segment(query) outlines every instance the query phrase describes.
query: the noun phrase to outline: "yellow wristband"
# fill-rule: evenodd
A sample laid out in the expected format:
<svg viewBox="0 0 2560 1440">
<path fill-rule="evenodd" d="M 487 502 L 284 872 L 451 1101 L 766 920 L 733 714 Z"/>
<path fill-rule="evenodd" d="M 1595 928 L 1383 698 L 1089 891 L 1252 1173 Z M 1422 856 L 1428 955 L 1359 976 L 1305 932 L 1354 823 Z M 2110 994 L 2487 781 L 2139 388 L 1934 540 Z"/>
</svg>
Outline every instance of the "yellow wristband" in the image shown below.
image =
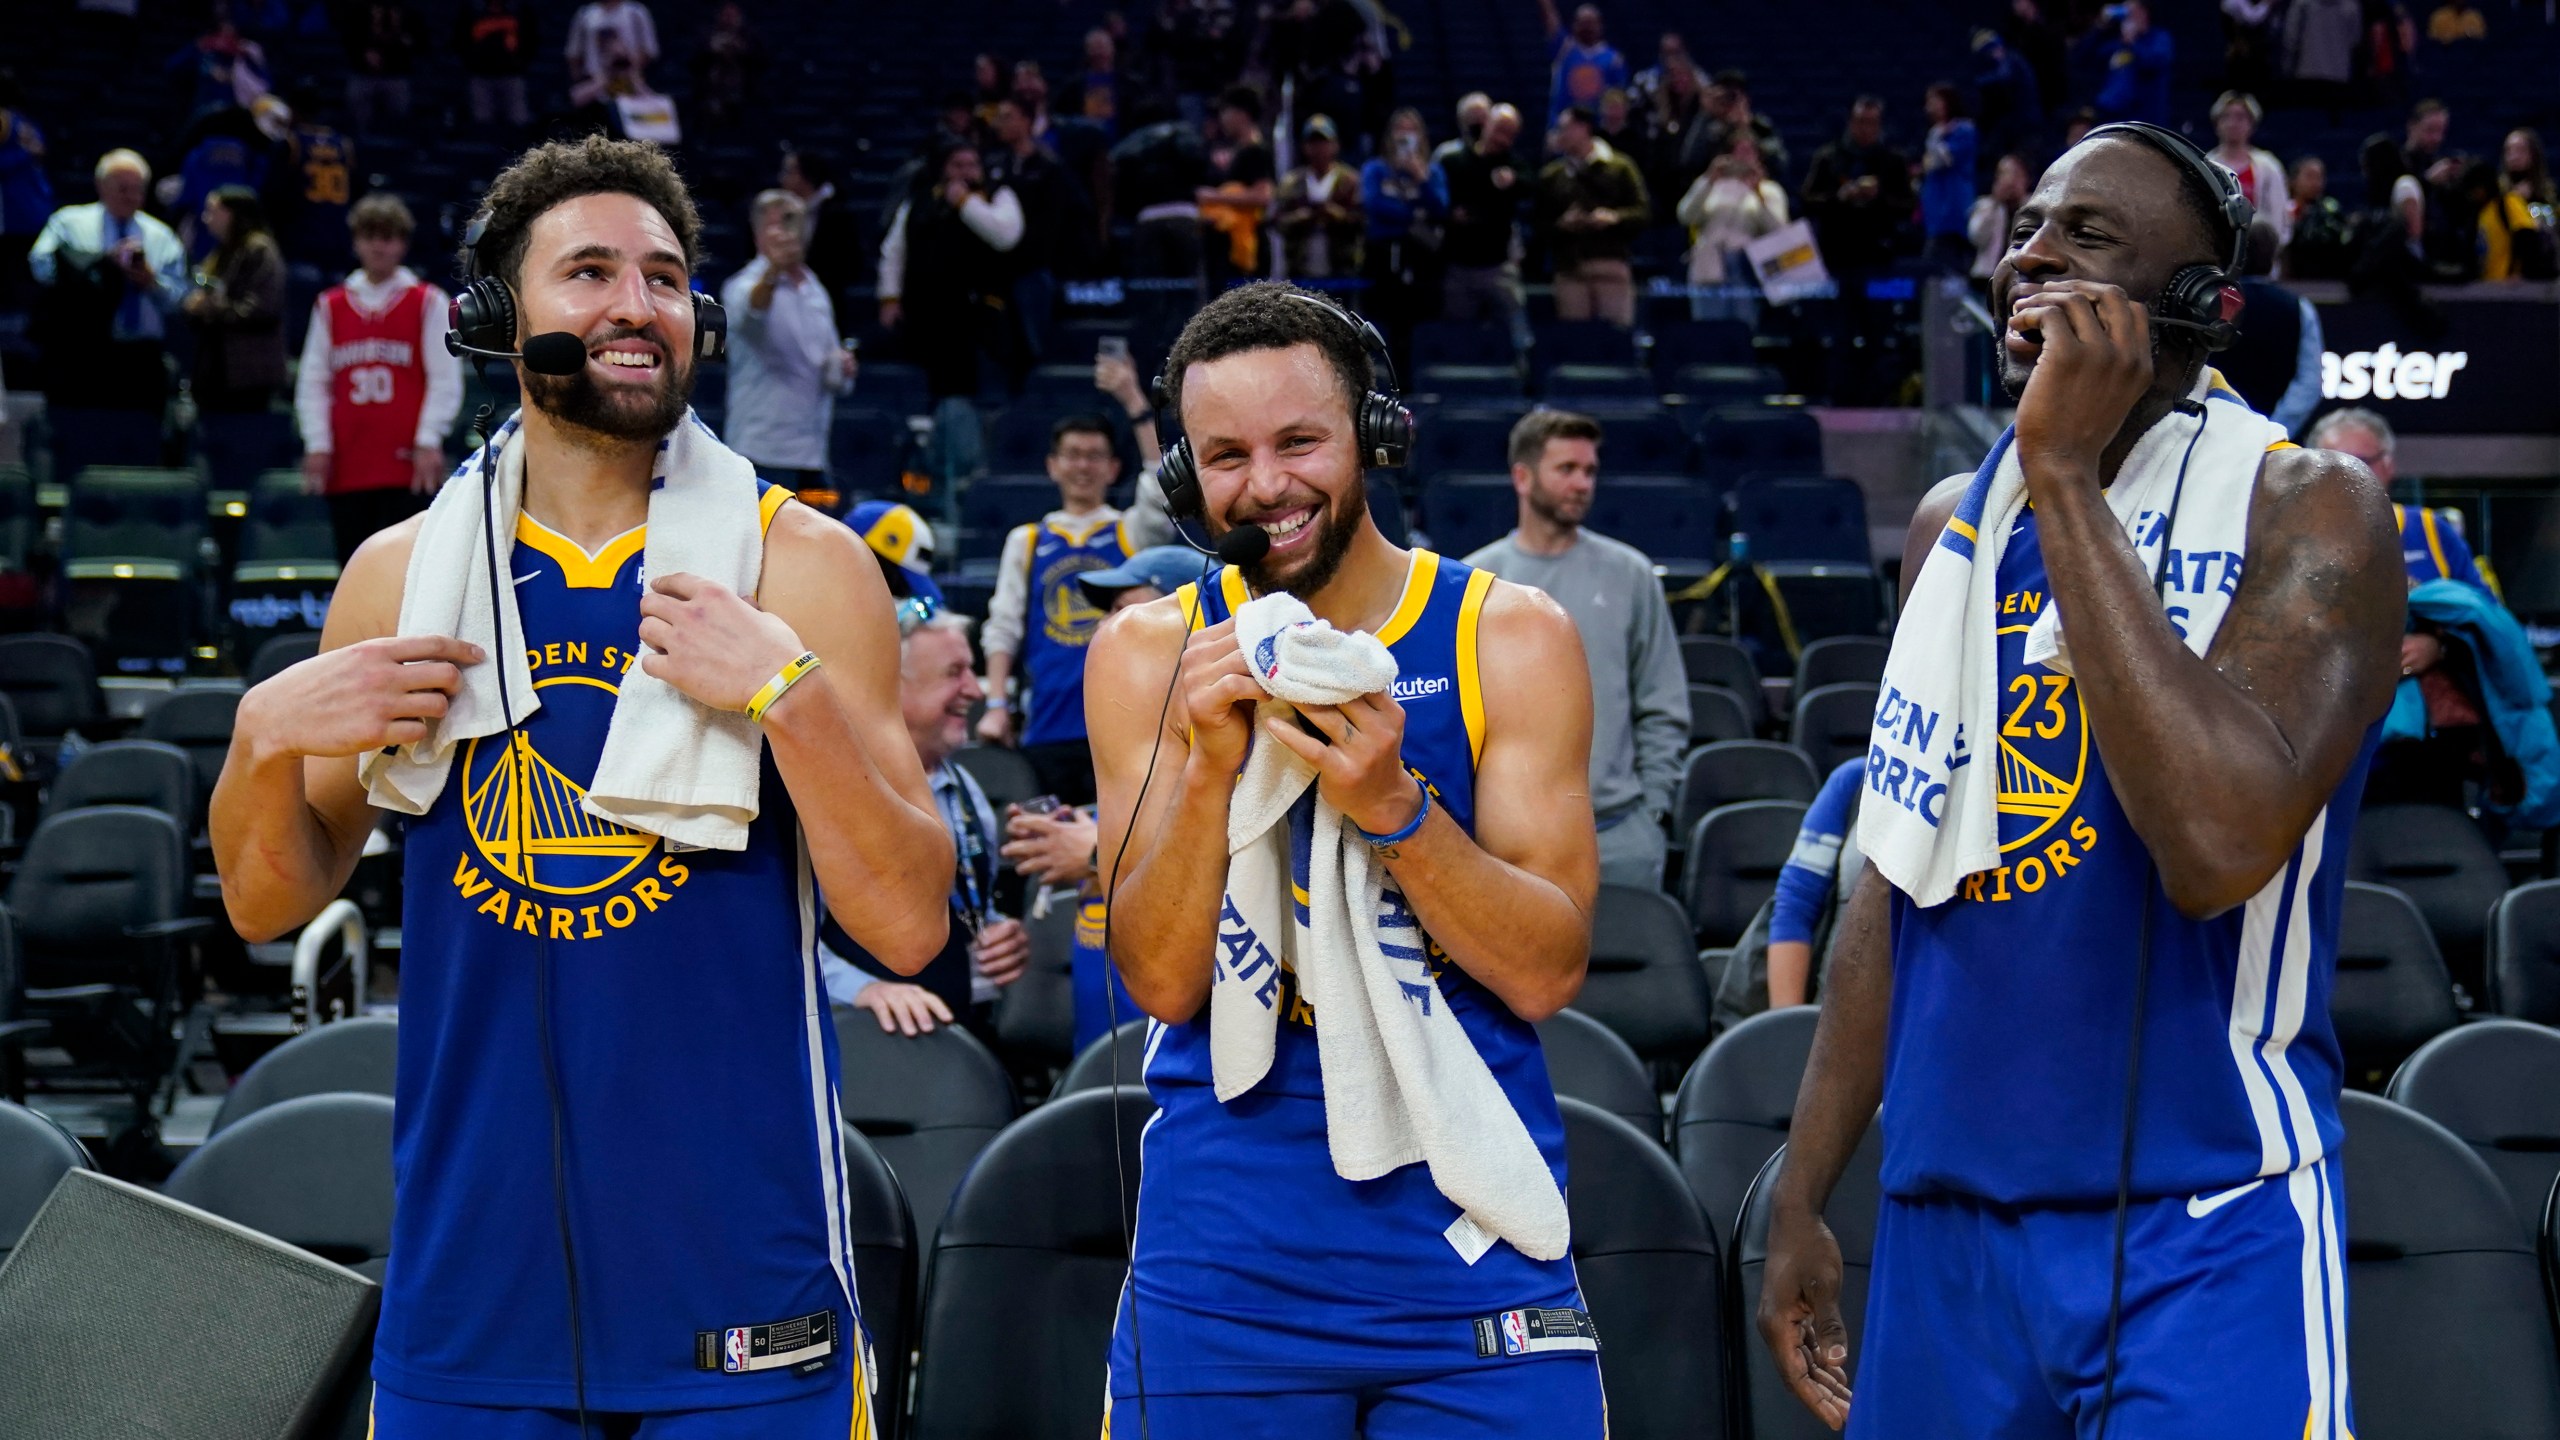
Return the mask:
<svg viewBox="0 0 2560 1440">
<path fill-rule="evenodd" d="M 750 721 L 761 722 L 767 712 L 800 680 L 820 667 L 822 662 L 814 652 L 804 651 L 767 682 L 746 704 L 744 712 Z"/>
</svg>

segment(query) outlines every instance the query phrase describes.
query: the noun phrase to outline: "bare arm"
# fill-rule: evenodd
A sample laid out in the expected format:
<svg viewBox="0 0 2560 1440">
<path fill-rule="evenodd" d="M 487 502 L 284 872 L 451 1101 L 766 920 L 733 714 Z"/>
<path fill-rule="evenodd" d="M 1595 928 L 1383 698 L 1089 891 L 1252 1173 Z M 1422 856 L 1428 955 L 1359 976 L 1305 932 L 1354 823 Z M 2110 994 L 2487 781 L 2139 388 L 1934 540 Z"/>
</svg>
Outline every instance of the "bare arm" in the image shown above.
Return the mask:
<svg viewBox="0 0 2560 1440">
<path fill-rule="evenodd" d="M 817 880 L 837 921 L 856 942 L 899 974 L 916 974 L 945 942 L 954 853 L 898 710 L 899 646 L 893 611 L 877 566 L 852 531 L 792 503 L 773 520 L 757 604 L 695 576 L 661 576 L 642 599 L 643 669 L 714 709 L 741 710 L 758 689 L 804 648 L 817 654 L 824 665 L 765 712 L 763 728 L 785 786 L 793 798 Z"/>
<path fill-rule="evenodd" d="M 369 751 L 425 738 L 427 720 L 441 716 L 459 683 L 460 665 L 481 662 L 480 648 L 443 637 L 394 638 L 408 555 L 419 522 L 412 520 L 370 538 L 350 560 L 323 629 L 322 654 L 289 668 L 243 695 L 225 765 L 212 797 L 209 827 L 226 910 L 235 930 L 251 942 L 267 941 L 307 923 L 342 890 L 360 856 L 375 815 L 357 778 L 357 757 Z"/>
</svg>

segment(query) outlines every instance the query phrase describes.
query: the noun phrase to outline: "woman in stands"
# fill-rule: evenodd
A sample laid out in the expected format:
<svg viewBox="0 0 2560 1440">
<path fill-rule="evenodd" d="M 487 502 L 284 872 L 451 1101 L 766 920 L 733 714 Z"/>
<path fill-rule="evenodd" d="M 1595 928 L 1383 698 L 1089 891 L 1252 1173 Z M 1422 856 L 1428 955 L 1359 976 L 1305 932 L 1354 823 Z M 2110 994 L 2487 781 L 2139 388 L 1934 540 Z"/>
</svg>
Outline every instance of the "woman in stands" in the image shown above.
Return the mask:
<svg viewBox="0 0 2560 1440">
<path fill-rule="evenodd" d="M 285 343 L 282 327 L 286 281 L 284 260 L 270 230 L 263 205 L 254 189 L 232 184 L 218 189 L 206 200 L 201 222 L 218 244 L 196 276 L 196 286 L 183 300 L 184 313 L 198 331 L 193 392 L 200 411 L 252 414 L 269 408 L 286 380 Z"/>
</svg>

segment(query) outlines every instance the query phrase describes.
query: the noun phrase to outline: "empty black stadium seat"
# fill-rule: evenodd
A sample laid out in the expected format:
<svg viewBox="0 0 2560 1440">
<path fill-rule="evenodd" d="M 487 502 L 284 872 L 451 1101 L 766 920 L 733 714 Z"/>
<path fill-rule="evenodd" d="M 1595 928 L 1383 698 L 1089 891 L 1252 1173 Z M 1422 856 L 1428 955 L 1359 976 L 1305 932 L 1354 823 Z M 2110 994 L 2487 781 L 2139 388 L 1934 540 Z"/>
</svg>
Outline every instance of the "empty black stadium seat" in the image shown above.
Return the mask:
<svg viewBox="0 0 2560 1440">
<path fill-rule="evenodd" d="M 154 740 L 119 740 L 89 747 L 64 767 L 47 792 L 44 815 L 48 818 L 75 810 L 105 805 L 132 806 L 156 810 L 173 817 L 192 834 L 203 804 L 195 762 L 177 746 Z"/>
<path fill-rule="evenodd" d="M 2416 1112 L 2377 1097 L 2350 1092 L 2342 1099 L 2348 1349 L 2357 1434 L 2382 1440 L 2392 1437 L 2462 1436 L 2469 1440 L 2516 1440 L 2560 1434 L 2560 1356 L 2534 1245 L 2518 1235 L 2509 1198 L 2487 1166 L 2452 1133 Z"/>
<path fill-rule="evenodd" d="M 1568 408 L 1593 402 L 1618 403 L 1637 400 L 1652 401 L 1659 397 L 1651 371 L 1633 364 L 1589 364 L 1563 363 L 1544 370 L 1539 393 L 1547 402 Z"/>
<path fill-rule="evenodd" d="M 1798 802 L 1768 800 L 1740 802 L 1712 809 L 1699 819 L 1688 838 L 1683 877 L 1683 902 L 1699 944 L 1713 946 L 1731 945 L 1773 893 L 1777 876 L 1792 850 L 1808 806 Z"/>
<path fill-rule="evenodd" d="M 1507 448 L 1509 434 L 1522 412 L 1516 409 L 1443 406 L 1416 430 L 1410 473 L 1422 476 L 1463 473 L 1491 473 L 1504 470 L 1508 463 Z"/>
<path fill-rule="evenodd" d="M 1720 686 L 1749 699 L 1755 719 L 1766 711 L 1760 670 L 1748 651 L 1731 639 L 1712 635 L 1687 635 L 1679 637 L 1684 672 L 1690 684 Z"/>
<path fill-rule="evenodd" d="M 1530 355 L 1533 374 L 1540 375 L 1560 364 L 1634 366 L 1639 358 L 1631 331 L 1606 320 L 1554 321 L 1533 325 L 1533 343 Z"/>
<path fill-rule="evenodd" d="M 2330 1012 L 2345 1061 L 2349 1085 L 2375 1090 L 2420 1045 L 2458 1023 L 2459 1014 L 2444 965 L 2413 902 L 2388 887 L 2349 882 L 2345 886 Z"/>
<path fill-rule="evenodd" d="M 993 1024 L 999 1053 L 1018 1074 L 1063 1066 L 1073 1058 L 1075 1030 L 1073 964 L 1073 938 L 1079 901 L 1073 890 L 1051 891 L 1046 912 L 1023 919 L 1031 949 L 1022 975 L 1004 987 L 995 1005 Z"/>
<path fill-rule="evenodd" d="M 1687 687 L 1690 709 L 1689 739 L 1692 745 L 1700 746 L 1749 739 L 1756 730 L 1753 703 L 1742 695 L 1722 686 L 1693 684 Z"/>
<path fill-rule="evenodd" d="M 1784 1145 L 1819 1015 L 1817 1007 L 1799 1006 L 1764 1012 L 1748 1018 L 1715 1039 L 1682 1079 L 1672 1110 L 1673 1146 L 1681 1171 L 1720 1240 L 1730 1249 L 1746 1193 L 1766 1162 Z"/>
<path fill-rule="evenodd" d="M 1000 556 L 1008 534 L 1020 525 L 1033 524 L 1059 505 L 1057 487 L 1043 475 L 997 474 L 978 477 L 964 488 L 960 502 L 961 534 L 956 552 L 960 560 L 994 560 Z"/>
<path fill-rule="evenodd" d="M 1822 429 L 1813 416 L 1802 408 L 1764 405 L 1730 405 L 1713 408 L 1704 418 L 1699 434 L 1699 454 L 1707 474 L 1731 481 L 1756 473 L 1780 475 L 1822 472 Z"/>
<path fill-rule="evenodd" d="M 1880 684 L 1890 644 L 1882 637 L 1841 635 L 1815 640 L 1806 645 L 1798 659 L 1792 693 L 1802 695 L 1835 684 Z"/>
<path fill-rule="evenodd" d="M 919 1237 L 930 1237 L 941 1223 L 950 1197 L 981 1151 L 1014 1115 L 1014 1096 L 1004 1069 L 974 1036 L 955 1024 L 919 1036 L 884 1033 L 875 1015 L 857 1007 L 839 1007 L 834 1014 L 840 1057 L 840 1106 L 844 1120 L 869 1139 L 898 1178 L 914 1212 Z"/>
<path fill-rule="evenodd" d="M 1630 543 L 1659 563 L 1709 564 L 1723 549 L 1723 537 L 1717 509 L 1717 493 L 1707 482 L 1680 475 L 1610 473 L 1605 474 L 1594 490 L 1585 525 L 1594 532 Z"/>
<path fill-rule="evenodd" d="M 1010 805 L 1042 793 L 1038 774 L 1020 752 L 1007 747 L 973 744 L 954 752 L 950 760 L 965 770 L 976 780 L 999 815 Z"/>
<path fill-rule="evenodd" d="M 395 1094 L 397 1021 L 385 1016 L 362 1016 L 316 1027 L 288 1039 L 257 1060 L 231 1084 L 208 1132 L 214 1135 L 267 1107 L 309 1094 L 360 1093 L 390 1097 Z"/>
<path fill-rule="evenodd" d="M 168 1196 L 357 1269 L 379 1281 L 390 1249 L 393 1205 L 392 1100 L 381 1095 L 329 1093 L 298 1097 L 267 1107 L 208 1140 L 181 1163 L 164 1188 Z"/>
<path fill-rule="evenodd" d="M 228 689 L 184 689 L 168 697 L 146 716 L 138 733 L 140 738 L 172 744 L 188 754 L 197 778 L 198 819 L 201 823 L 203 807 L 218 781 L 231 743 L 241 691 Z"/>
<path fill-rule="evenodd" d="M 1732 1313 L 1737 1316 L 1738 1404 L 1743 1432 L 1757 1440 L 1820 1440 L 1833 1434 L 1785 1388 L 1754 1324 L 1766 1264 L 1772 1186 L 1784 1160 L 1783 1149 L 1767 1162 L 1748 1190 L 1733 1247 Z M 1824 1209 L 1824 1219 L 1837 1240 L 1843 1261 L 1839 1305 L 1847 1334 L 1847 1370 L 1854 1391 L 1882 1192 L 1880 1177 L 1882 1129 L 1870 1124 Z"/>
<path fill-rule="evenodd" d="M 1411 362 L 1417 368 L 1434 365 L 1474 365 L 1510 357 L 1514 339 L 1508 330 L 1496 324 L 1475 322 L 1425 321 L 1414 326 L 1411 341 Z"/>
<path fill-rule="evenodd" d="M 1642 1060 L 1628 1044 L 1605 1024 L 1570 1007 L 1537 1024 L 1549 1080 L 1556 1096 L 1581 1101 L 1625 1120 L 1660 1144 L 1662 1109 Z"/>
<path fill-rule="evenodd" d="M 1059 1080 L 1054 1094 L 1061 1095 L 1109 1087 L 1116 1081 L 1121 1087 L 1144 1087 L 1143 1064 L 1149 1020 L 1141 1016 L 1125 1020 L 1107 1036 L 1096 1038 L 1078 1052 Z"/>
<path fill-rule="evenodd" d="M 1573 1267 L 1606 1357 L 1601 1369 L 1610 1435 L 1628 1440 L 1721 1440 L 1728 1434 L 1722 1354 L 1725 1346 L 1722 1260 L 1716 1241 L 1654 1133 L 1627 1122 L 1599 1107 L 1568 1096 L 1559 1100 L 1566 1132 Z"/>
<path fill-rule="evenodd" d="M 2519 1020 L 2493 1019 L 2455 1027 L 2422 1045 L 2394 1074 L 2385 1095 L 2446 1127 L 2479 1155 L 2504 1186 L 2515 1205 L 2521 1234 L 2530 1240 L 2539 1233 L 2542 1212 L 2560 1174 L 2560 1031 Z"/>
<path fill-rule="evenodd" d="M 2544 880 L 2518 887 L 2502 897 L 2492 912 L 2486 948 L 2490 1005 L 2500 1014 L 2548 1025 L 2560 1025 L 2560 881 Z"/>
<path fill-rule="evenodd" d="M 35 743 L 56 742 L 68 732 L 79 731 L 95 739 L 106 714 L 94 664 L 87 647 L 69 636 L 54 634 L 17 634 L 0 636 L 0 691 L 13 705 L 23 734 Z"/>
<path fill-rule="evenodd" d="M 187 919 L 188 850 L 180 822 L 161 811 L 104 805 L 57 815 L 36 828 L 6 896 L 24 963 L 26 1016 L 51 1023 L 51 1043 L 69 1053 L 71 1078 L 113 1078 L 137 1098 L 147 1097 L 176 1058 L 173 1034 L 188 939 L 210 922 Z"/>
<path fill-rule="evenodd" d="M 1836 477 L 1756 478 L 1737 483 L 1727 500 L 1726 529 L 1748 536 L 1749 556 L 1758 561 L 1823 561 L 1856 565 L 1870 564 L 1872 555 L 1863 491 L 1855 481 Z"/>
<path fill-rule="evenodd" d="M 2351 879 L 2390 887 L 2408 896 L 2425 920 L 2452 978 L 2478 996 L 2485 992 L 2483 953 L 2489 910 L 2508 889 L 2507 874 L 2494 849 L 2468 814 L 2448 806 L 2390 805 L 2364 809 L 2355 826 L 2348 873 Z"/>
<path fill-rule="evenodd" d="M 1745 321 L 1730 319 L 1710 319 L 1663 325 L 1653 329 L 1652 361 L 1667 377 L 1681 367 L 1696 365 L 1737 366 L 1756 364 L 1752 327 Z"/>
<path fill-rule="evenodd" d="M 74 1169 L 94 1169 L 85 1148 L 50 1117 L 21 1105 L 0 1099 L 0 1261 L 4 1261 L 62 1176 Z"/>
<path fill-rule="evenodd" d="M 244 676 L 245 685 L 252 688 L 293 665 L 318 654 L 321 636 L 317 630 L 277 634 L 259 645 Z"/>
<path fill-rule="evenodd" d="M 1683 1065 L 1707 1042 L 1710 1000 L 1687 921 L 1678 904 L 1658 890 L 1602 884 L 1595 900 L 1592 944 L 1587 976 L 1573 1007 L 1617 1033 L 1643 1060 Z"/>
<path fill-rule="evenodd" d="M 915 1338 L 921 1255 L 909 1204 L 894 1174 L 867 1138 L 848 1124 L 840 1129 L 856 1297 L 872 1345 L 871 1360 L 877 1367 L 870 1402 L 879 1440 L 897 1440 L 904 1434 L 904 1405 Z"/>
<path fill-rule="evenodd" d="M 1809 803 L 1818 795 L 1820 779 L 1803 753 L 1788 743 L 1741 738 L 1702 745 L 1687 755 L 1674 806 L 1674 834 L 1684 838 L 1704 814 L 1723 805 L 1750 800 L 1772 799 Z"/>
<path fill-rule="evenodd" d="M 1461 558 L 1507 535 L 1516 523 L 1517 499 L 1508 474 L 1480 474 L 1454 475 L 1444 473 L 1431 478 L 1422 495 L 1423 528 L 1431 537 L 1433 548 L 1443 554 Z"/>
<path fill-rule="evenodd" d="M 1599 489 L 1603 493 L 1615 479 L 1636 474 L 1680 475 L 1690 470 L 1694 447 L 1688 431 L 1650 396 L 1649 389 L 1641 401 L 1632 404 L 1623 399 L 1599 400 L 1580 406 L 1603 426 L 1601 452 L 1603 471 Z M 1706 513 L 1698 521 L 1702 528 L 1716 531 L 1720 518 L 1722 492 L 1692 477 L 1693 493 Z M 1688 552 L 1659 551 L 1650 543 L 1639 544 L 1648 554 Z"/>
<path fill-rule="evenodd" d="M 897 486 L 911 435 L 904 416 L 873 405 L 849 406 L 840 404 L 829 421 L 828 468 L 830 482 L 844 494 L 866 496 L 881 494 Z M 866 365 L 862 379 L 866 392 L 872 378 L 871 367 Z"/>
<path fill-rule="evenodd" d="M 1798 694 L 1789 738 L 1810 758 L 1818 774 L 1827 775 L 1843 760 L 1868 753 L 1879 687 L 1872 683 L 1841 683 Z"/>
<path fill-rule="evenodd" d="M 1010 1126 L 989 1145 L 959 1191 L 932 1249 L 920 1324 L 922 1358 L 910 1435 L 916 1440 L 1089 1440 L 1101 1430 L 1107 1361 L 1118 1296 L 1128 1271 L 1127 1249 L 1140 1177 L 1139 1138 L 1155 1108 L 1141 1091 L 1103 1089 L 1061 1096 Z M 1178 1325 L 1178 1316 L 1158 1318 L 1142 1305 L 1137 1316 L 1141 1338 L 1149 1324 Z"/>
</svg>

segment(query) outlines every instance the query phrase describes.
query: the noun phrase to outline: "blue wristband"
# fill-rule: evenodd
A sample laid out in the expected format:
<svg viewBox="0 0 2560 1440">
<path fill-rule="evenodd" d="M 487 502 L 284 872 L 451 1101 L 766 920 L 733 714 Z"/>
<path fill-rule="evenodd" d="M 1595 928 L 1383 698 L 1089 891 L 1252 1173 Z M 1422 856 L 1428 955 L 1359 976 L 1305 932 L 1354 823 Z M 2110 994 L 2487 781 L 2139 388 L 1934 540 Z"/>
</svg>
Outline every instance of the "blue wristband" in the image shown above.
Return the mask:
<svg viewBox="0 0 2560 1440">
<path fill-rule="evenodd" d="M 1416 813 L 1406 824 L 1389 834 L 1372 834 L 1353 822 L 1346 822 L 1361 839 L 1374 849 L 1380 849 L 1399 844 L 1413 837 L 1419 830 L 1430 813 L 1430 793 L 1427 786 L 1418 786 L 1419 804 Z"/>
</svg>

